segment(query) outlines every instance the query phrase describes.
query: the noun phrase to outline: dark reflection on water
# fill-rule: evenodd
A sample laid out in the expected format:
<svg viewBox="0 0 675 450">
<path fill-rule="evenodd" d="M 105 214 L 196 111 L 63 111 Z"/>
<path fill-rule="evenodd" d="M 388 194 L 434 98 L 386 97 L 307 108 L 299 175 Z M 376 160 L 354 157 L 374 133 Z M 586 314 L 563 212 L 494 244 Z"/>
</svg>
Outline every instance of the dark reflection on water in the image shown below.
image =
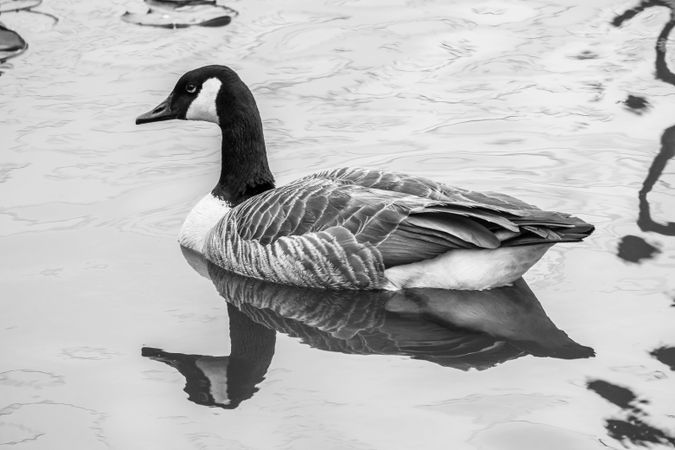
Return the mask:
<svg viewBox="0 0 675 450">
<path fill-rule="evenodd" d="M 512 286 L 485 291 L 452 291 L 437 289 L 413 289 L 402 291 L 331 291 L 286 286 L 236 275 L 206 261 L 195 253 L 185 250 L 185 256 L 197 271 L 209 277 L 228 304 L 232 353 L 229 357 L 171 353 L 155 348 L 142 348 L 143 355 L 175 367 L 186 379 L 185 389 L 191 401 L 203 405 L 234 408 L 242 401 L 252 396 L 271 362 L 277 331 L 299 339 L 304 343 L 318 349 L 349 354 L 372 355 L 401 355 L 461 370 L 489 368 L 506 361 L 528 355 L 569 359 L 592 357 L 594 350 L 576 343 L 553 324 L 532 292 L 522 278 Z"/>
<path fill-rule="evenodd" d="M 638 263 L 645 259 L 649 259 L 660 252 L 658 248 L 648 243 L 643 239 L 637 236 L 628 235 L 623 237 L 619 244 L 617 255 L 622 259 L 629 262 Z"/>
<path fill-rule="evenodd" d="M 586 384 L 589 389 L 620 408 L 626 412 L 625 418 L 619 419 L 615 418 L 607 419 L 605 425 L 608 433 L 611 437 L 624 443 L 628 441 L 634 444 L 643 445 L 650 443 L 666 445 L 675 447 L 675 438 L 667 432 L 647 423 L 648 417 L 647 413 L 641 408 L 640 404 L 647 404 L 647 400 L 641 400 L 629 389 L 601 380 L 592 380 Z"/>
<path fill-rule="evenodd" d="M 647 423 L 649 416 L 640 405 L 648 404 L 648 400 L 640 400 L 630 389 L 601 380 L 594 380 L 587 383 L 588 388 L 625 411 L 624 418 L 611 418 L 606 420 L 605 426 L 609 435 L 625 444 L 627 440 L 636 445 L 659 444 L 675 448 L 675 438 L 668 432 Z M 668 162 L 675 154 L 675 126 L 671 126 L 664 131 L 661 137 L 661 149 L 652 162 L 638 195 L 639 201 L 639 213 L 637 223 L 641 230 L 671 236 L 675 236 L 675 223 L 671 222 L 664 224 L 655 222 L 651 216 L 650 205 L 647 197 L 662 174 Z M 667 41 L 671 32 L 675 26 L 675 0 L 648 0 L 616 17 L 611 24 L 619 26 L 645 9 L 655 6 L 669 7 L 671 13 L 670 20 L 666 23 L 658 36 L 655 48 L 655 78 L 675 86 L 675 76 L 667 66 Z M 654 257 L 660 250 L 639 237 L 630 235 L 624 237 L 619 244 L 618 256 L 626 261 L 636 262 Z M 671 368 L 675 367 L 675 348 L 661 347 L 651 352 L 651 355 Z"/>
<path fill-rule="evenodd" d="M 658 360 L 669 367 L 673 371 L 675 371 L 675 347 L 660 347 L 650 353 L 653 356 Z"/>
<path fill-rule="evenodd" d="M 640 96 L 632 95 L 628 95 L 625 101 L 623 102 L 627 109 L 630 111 L 640 115 L 650 109 L 650 105 L 646 98 Z"/>
<path fill-rule="evenodd" d="M 638 225 L 642 231 L 652 231 L 664 235 L 675 236 L 675 222 L 669 222 L 665 224 L 656 223 L 651 217 L 650 206 L 647 196 L 663 172 L 668 162 L 675 154 L 675 126 L 667 129 L 662 136 L 661 141 L 661 149 L 650 166 L 648 174 L 639 193 L 639 212 Z"/>
<path fill-rule="evenodd" d="M 275 331 L 254 322 L 232 305 L 227 304 L 231 345 L 231 354 L 227 356 L 219 356 L 197 355 L 166 352 L 160 349 L 146 347 L 142 348 L 142 355 L 167 364 L 177 369 L 186 379 L 185 391 L 189 400 L 200 405 L 221 407 L 228 409 L 236 408 L 242 401 L 251 397 L 257 390 L 256 385 L 262 381 L 272 359 L 276 337 Z"/>
<path fill-rule="evenodd" d="M 675 153 L 675 125 L 665 130 L 661 138 L 661 149 L 653 161 L 639 193 L 639 210 L 638 225 L 642 231 L 652 231 L 664 235 L 675 236 L 675 222 L 664 224 L 657 223 L 651 218 L 650 205 L 647 196 L 660 177 L 668 162 Z M 656 78 L 675 86 L 675 75 L 669 68 L 667 64 L 667 42 L 670 34 L 675 25 L 675 2 L 671 0 L 647 0 L 617 16 L 613 19 L 612 24 L 617 27 L 649 7 L 658 6 L 668 7 L 671 11 L 671 18 L 664 26 L 658 36 L 655 48 L 656 53 L 655 64 L 655 74 Z"/>
</svg>

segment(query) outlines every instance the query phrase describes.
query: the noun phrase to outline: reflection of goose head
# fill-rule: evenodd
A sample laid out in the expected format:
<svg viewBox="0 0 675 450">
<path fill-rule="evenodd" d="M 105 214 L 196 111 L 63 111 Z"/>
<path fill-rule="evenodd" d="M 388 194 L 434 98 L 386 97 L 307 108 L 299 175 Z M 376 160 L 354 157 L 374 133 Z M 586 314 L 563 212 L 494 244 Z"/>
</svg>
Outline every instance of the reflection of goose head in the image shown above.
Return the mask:
<svg viewBox="0 0 675 450">
<path fill-rule="evenodd" d="M 206 261 L 200 255 L 184 249 L 185 258 L 202 275 L 209 277 L 228 304 L 232 353 L 229 357 L 175 354 L 153 349 L 144 349 L 144 355 L 166 363 L 178 369 L 187 379 L 185 390 L 193 401 L 200 404 L 232 408 L 252 396 L 270 364 L 274 350 L 275 330 L 299 339 L 317 349 L 353 354 L 375 354 L 402 355 L 464 370 L 472 368 L 484 369 L 527 354 L 565 358 L 582 358 L 592 356 L 593 350 L 576 343 L 553 324 L 526 283 L 521 279 L 513 286 L 484 291 L 452 291 L 436 289 L 412 289 L 400 291 L 332 291 L 286 286 L 236 275 Z"/>
</svg>

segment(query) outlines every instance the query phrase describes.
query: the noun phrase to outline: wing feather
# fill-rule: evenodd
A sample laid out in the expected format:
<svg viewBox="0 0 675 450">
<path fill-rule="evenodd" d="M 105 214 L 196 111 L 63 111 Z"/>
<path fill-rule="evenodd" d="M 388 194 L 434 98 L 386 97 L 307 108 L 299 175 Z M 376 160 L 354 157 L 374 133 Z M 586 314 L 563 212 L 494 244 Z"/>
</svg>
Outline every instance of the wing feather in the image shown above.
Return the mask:
<svg viewBox="0 0 675 450">
<path fill-rule="evenodd" d="M 440 204 L 429 207 L 425 207 L 412 212 L 417 213 L 431 213 L 435 212 L 442 213 L 449 213 L 457 215 L 481 220 L 497 226 L 504 229 L 515 232 L 519 231 L 518 225 L 508 218 L 504 216 L 484 208 L 473 208 L 461 207 L 454 205 Z"/>
<path fill-rule="evenodd" d="M 405 219 L 405 223 L 421 228 L 425 228 L 442 232 L 456 237 L 461 240 L 475 245 L 482 248 L 497 248 L 500 243 L 499 239 L 489 230 L 478 222 L 467 218 L 449 214 L 412 214 Z"/>
</svg>

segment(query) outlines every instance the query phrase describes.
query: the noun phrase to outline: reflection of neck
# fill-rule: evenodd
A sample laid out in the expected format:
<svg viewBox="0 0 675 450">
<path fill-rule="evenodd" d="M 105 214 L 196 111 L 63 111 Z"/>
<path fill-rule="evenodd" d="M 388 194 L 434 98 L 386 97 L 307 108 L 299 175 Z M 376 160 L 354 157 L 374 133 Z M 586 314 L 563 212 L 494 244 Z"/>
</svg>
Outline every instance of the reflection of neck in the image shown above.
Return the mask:
<svg viewBox="0 0 675 450">
<path fill-rule="evenodd" d="M 646 231 L 652 231 L 664 235 L 675 236 L 675 222 L 669 222 L 665 224 L 657 223 L 651 218 L 650 205 L 647 196 L 661 176 L 669 160 L 675 156 L 675 125 L 665 130 L 661 139 L 661 147 L 660 151 L 654 159 L 649 169 L 648 174 L 639 193 L 639 217 L 637 223 L 641 230 Z"/>
<path fill-rule="evenodd" d="M 236 205 L 251 197 L 274 187 L 274 179 L 268 167 L 262 124 L 257 109 L 254 104 L 253 109 L 243 111 L 237 116 L 221 120 L 222 141 L 221 162 L 221 173 L 218 183 L 212 192 L 217 197 L 231 204 Z"/>
<path fill-rule="evenodd" d="M 227 307 L 230 324 L 231 353 L 227 372 L 228 384 L 228 395 L 231 402 L 231 407 L 235 407 L 242 401 L 252 396 L 258 390 L 254 387 L 262 381 L 274 355 L 276 335 L 275 331 L 254 322 L 232 305 L 228 303 Z"/>
<path fill-rule="evenodd" d="M 171 353 L 155 348 L 143 347 L 142 355 L 167 364 L 177 369 L 186 379 L 185 391 L 188 395 L 189 400 L 201 405 L 222 407 L 228 409 L 236 408 L 241 402 L 252 397 L 257 390 L 256 385 L 262 381 L 274 355 L 276 332 L 253 321 L 229 303 L 228 310 L 231 346 L 231 356 L 217 356 Z"/>
</svg>

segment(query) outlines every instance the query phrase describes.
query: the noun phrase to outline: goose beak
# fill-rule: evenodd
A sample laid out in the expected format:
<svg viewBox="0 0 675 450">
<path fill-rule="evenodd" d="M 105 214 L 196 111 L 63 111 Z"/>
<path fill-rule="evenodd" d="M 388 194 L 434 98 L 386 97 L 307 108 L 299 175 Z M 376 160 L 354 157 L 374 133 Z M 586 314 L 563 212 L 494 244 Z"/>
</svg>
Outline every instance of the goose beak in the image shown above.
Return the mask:
<svg viewBox="0 0 675 450">
<path fill-rule="evenodd" d="M 135 122 L 137 125 L 141 124 L 161 121 L 175 119 L 178 117 L 176 112 L 173 111 L 171 107 L 172 99 L 172 95 L 171 95 L 156 107 L 150 111 L 143 114 L 137 117 Z"/>
</svg>

